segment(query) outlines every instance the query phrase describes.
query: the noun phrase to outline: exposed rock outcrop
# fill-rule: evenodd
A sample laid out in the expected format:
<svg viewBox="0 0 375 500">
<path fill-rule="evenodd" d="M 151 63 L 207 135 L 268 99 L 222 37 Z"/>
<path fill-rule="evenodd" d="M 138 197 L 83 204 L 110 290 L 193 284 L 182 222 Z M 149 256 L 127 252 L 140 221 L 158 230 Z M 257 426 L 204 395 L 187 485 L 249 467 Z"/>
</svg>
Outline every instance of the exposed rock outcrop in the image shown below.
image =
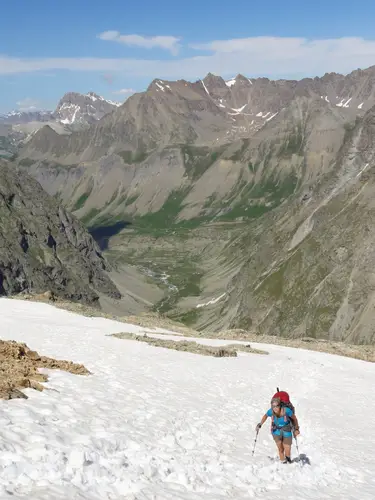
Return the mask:
<svg viewBox="0 0 375 500">
<path fill-rule="evenodd" d="M 40 382 L 46 382 L 48 379 L 47 375 L 39 372 L 39 368 L 59 369 L 75 374 L 83 375 L 91 373 L 82 365 L 63 360 L 56 360 L 52 358 L 41 356 L 35 351 L 29 349 L 26 344 L 13 341 L 4 341 L 0 340 L 0 398 L 5 399 L 28 398 L 20 389 L 25 388 L 32 388 L 41 391 L 45 388 Z"/>
<path fill-rule="evenodd" d="M 119 298 L 120 294 L 106 273 L 108 266 L 97 245 L 81 223 L 43 190 L 39 183 L 26 174 L 17 170 L 14 166 L 4 161 L 0 161 L 0 295 L 12 295 L 23 291 L 41 293 L 48 290 L 59 296 L 88 303 L 95 303 L 98 299 L 97 290 L 109 296 Z"/>
</svg>

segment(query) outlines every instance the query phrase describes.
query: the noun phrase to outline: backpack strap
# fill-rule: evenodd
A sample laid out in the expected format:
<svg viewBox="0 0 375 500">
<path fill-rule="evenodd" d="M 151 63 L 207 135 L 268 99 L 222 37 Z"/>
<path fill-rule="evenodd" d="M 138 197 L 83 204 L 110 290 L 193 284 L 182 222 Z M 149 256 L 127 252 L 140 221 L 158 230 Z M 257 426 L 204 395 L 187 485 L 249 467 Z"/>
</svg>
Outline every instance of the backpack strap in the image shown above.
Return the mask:
<svg viewBox="0 0 375 500">
<path fill-rule="evenodd" d="M 272 413 L 271 430 L 273 433 L 277 428 L 276 421 L 276 417 L 273 411 Z"/>
<path fill-rule="evenodd" d="M 284 405 L 282 409 L 283 415 L 282 415 L 284 418 L 284 422 L 287 423 L 289 422 L 290 418 L 291 417 L 287 416 L 286 412 L 286 408 Z"/>
</svg>

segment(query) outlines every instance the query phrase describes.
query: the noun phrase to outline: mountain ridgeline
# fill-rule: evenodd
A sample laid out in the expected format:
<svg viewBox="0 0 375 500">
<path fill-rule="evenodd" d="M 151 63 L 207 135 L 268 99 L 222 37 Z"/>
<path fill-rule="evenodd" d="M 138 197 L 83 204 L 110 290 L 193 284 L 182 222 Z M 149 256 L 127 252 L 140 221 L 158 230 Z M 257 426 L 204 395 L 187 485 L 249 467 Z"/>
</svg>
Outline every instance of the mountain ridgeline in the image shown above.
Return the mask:
<svg viewBox="0 0 375 500">
<path fill-rule="evenodd" d="M 81 130 L 92 124 L 119 106 L 121 104 L 106 99 L 92 92 L 86 94 L 82 94 L 75 92 L 68 92 L 59 101 L 55 111 L 41 111 L 32 109 L 28 110 L 15 110 L 5 114 L 0 114 L 0 158 L 12 158 L 17 152 L 38 130 L 44 126 L 49 126 L 59 134 L 68 135 L 74 131 Z"/>
<path fill-rule="evenodd" d="M 118 299 L 121 295 L 106 273 L 110 268 L 95 242 L 80 222 L 45 192 L 39 184 L 25 173 L 18 171 L 14 166 L 4 160 L 0 160 L 0 295 L 12 295 L 22 292 L 33 292 L 40 293 L 49 290 L 60 297 L 89 304 L 98 304 L 99 293 Z"/>
<path fill-rule="evenodd" d="M 373 313 L 375 292 L 374 258 L 372 252 L 375 236 L 371 223 L 375 140 L 375 67 L 345 75 L 330 73 L 320 78 L 272 81 L 265 78 L 251 79 L 241 75 L 229 80 L 210 74 L 197 82 L 154 80 L 145 92 L 134 94 L 123 104 L 82 130 L 61 134 L 49 126 L 41 127 L 22 148 L 17 157 L 18 167 L 37 179 L 49 194 L 59 198 L 86 226 L 98 229 L 124 222 L 131 224 L 110 239 L 107 252 L 108 259 L 149 269 L 155 275 L 168 276 L 164 298 L 153 308 L 200 330 L 242 329 L 260 334 L 331 339 L 360 343 L 374 343 Z"/>
</svg>

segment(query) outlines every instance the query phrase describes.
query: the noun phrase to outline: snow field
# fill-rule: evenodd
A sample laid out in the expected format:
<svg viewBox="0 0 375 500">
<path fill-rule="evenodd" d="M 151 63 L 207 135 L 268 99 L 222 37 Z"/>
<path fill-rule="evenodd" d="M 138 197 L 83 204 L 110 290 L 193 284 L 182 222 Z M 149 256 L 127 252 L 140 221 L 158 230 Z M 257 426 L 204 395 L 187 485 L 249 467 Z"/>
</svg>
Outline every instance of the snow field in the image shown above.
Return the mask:
<svg viewBox="0 0 375 500">
<path fill-rule="evenodd" d="M 372 415 L 375 409 L 372 393 L 375 380 L 375 365 L 366 362 L 308 351 L 250 343 L 271 353 L 267 355 L 240 353 L 237 358 L 215 358 L 153 347 L 141 342 L 116 339 L 105 335 L 118 332 L 151 332 L 143 328 L 100 318 L 87 318 L 43 304 L 0 298 L 0 338 L 22 341 L 41 354 L 84 364 L 93 374 L 89 376 L 79 376 L 59 371 L 48 371 L 49 380 L 43 393 L 27 389 L 28 400 L 0 401 L 0 499 L 87 499 L 169 500 L 275 498 L 275 494 L 290 499 L 373 499 L 375 489 Z M 269 432 L 269 420 L 261 430 L 253 457 L 254 427 L 266 410 L 276 386 L 289 391 L 296 406 L 301 429 L 299 451 L 307 456 L 312 465 L 284 465 L 275 460 L 276 449 Z M 224 346 L 228 341 L 197 339 L 200 343 Z M 161 337 L 181 340 L 182 336 L 164 335 Z M 297 454 L 293 444 L 292 457 Z"/>
</svg>

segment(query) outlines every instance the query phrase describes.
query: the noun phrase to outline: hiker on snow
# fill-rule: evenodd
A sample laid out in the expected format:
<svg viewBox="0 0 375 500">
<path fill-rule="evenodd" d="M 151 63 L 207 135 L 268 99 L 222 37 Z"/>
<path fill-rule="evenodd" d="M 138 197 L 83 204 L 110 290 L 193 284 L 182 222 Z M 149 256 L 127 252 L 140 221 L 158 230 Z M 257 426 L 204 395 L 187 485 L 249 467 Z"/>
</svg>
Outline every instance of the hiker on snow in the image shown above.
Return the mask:
<svg viewBox="0 0 375 500">
<path fill-rule="evenodd" d="M 292 409 L 286 406 L 282 405 L 281 399 L 278 397 L 273 397 L 271 401 L 271 407 L 262 418 L 260 423 L 257 424 L 256 430 L 257 434 L 269 416 L 272 418 L 271 432 L 278 449 L 280 460 L 284 463 L 291 463 L 292 428 L 292 423 L 294 428 L 293 434 L 295 438 L 300 434 L 299 429 L 298 421 Z"/>
</svg>

